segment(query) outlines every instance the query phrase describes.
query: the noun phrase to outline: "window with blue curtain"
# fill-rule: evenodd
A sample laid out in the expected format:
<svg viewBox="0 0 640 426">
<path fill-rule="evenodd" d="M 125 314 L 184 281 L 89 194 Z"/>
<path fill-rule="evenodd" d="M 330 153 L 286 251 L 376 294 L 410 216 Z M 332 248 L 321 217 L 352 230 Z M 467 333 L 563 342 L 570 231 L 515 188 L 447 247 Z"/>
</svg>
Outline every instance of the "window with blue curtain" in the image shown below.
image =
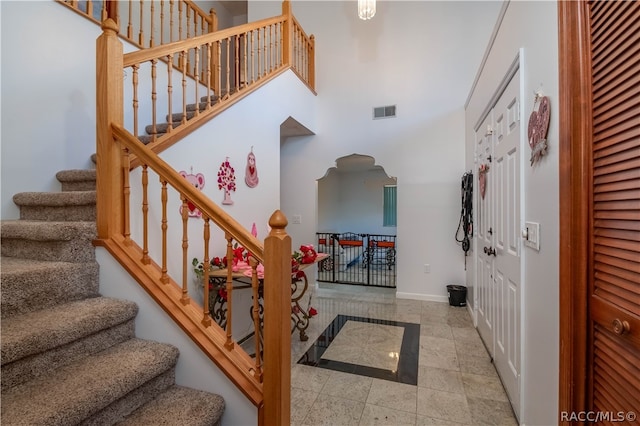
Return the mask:
<svg viewBox="0 0 640 426">
<path fill-rule="evenodd" d="M 393 227 L 397 226 L 397 185 L 385 185 L 383 188 L 383 226 L 387 227 Z"/>
</svg>

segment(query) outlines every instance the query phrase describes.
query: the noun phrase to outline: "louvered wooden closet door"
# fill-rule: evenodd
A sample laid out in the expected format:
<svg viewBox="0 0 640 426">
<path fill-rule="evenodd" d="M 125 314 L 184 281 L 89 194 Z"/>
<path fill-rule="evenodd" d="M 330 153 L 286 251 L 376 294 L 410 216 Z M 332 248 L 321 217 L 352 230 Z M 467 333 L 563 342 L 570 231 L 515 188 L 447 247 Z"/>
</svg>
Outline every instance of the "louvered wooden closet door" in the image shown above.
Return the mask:
<svg viewBox="0 0 640 426">
<path fill-rule="evenodd" d="M 594 411 L 615 412 L 635 411 L 640 416 L 640 1 L 597 1 L 589 3 L 590 13 L 592 72 L 593 169 L 591 223 L 590 227 L 591 257 L 589 279 L 590 339 L 592 344 L 589 399 L 592 403 Z"/>
</svg>

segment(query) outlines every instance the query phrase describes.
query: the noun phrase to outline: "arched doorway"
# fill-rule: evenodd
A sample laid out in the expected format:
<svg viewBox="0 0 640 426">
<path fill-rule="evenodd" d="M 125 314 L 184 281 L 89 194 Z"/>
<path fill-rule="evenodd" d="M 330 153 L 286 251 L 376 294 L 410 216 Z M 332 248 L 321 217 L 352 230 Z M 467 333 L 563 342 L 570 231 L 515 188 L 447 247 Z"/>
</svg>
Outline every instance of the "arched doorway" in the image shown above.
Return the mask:
<svg viewBox="0 0 640 426">
<path fill-rule="evenodd" d="M 375 159 L 369 155 L 352 154 L 336 159 L 336 166 L 328 169 L 324 177 L 318 179 L 318 211 L 317 246 L 319 251 L 329 254 L 329 258 L 319 264 L 317 281 L 388 287 L 394 288 L 396 284 L 396 252 L 395 191 L 398 179 L 388 176 L 383 167 L 375 164 Z"/>
</svg>

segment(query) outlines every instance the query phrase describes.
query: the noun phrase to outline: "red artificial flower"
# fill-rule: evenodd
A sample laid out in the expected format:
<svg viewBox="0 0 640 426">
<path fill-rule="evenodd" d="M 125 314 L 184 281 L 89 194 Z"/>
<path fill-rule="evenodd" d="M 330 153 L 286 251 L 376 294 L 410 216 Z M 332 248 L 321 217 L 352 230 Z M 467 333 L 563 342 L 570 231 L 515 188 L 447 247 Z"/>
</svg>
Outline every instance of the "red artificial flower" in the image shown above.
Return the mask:
<svg viewBox="0 0 640 426">
<path fill-rule="evenodd" d="M 318 314 L 318 312 L 315 308 L 311 307 L 310 306 L 308 315 L 312 317 Z"/>
<path fill-rule="evenodd" d="M 317 257 L 317 253 L 316 252 L 312 245 L 302 245 L 300 246 L 300 250 L 302 253 L 302 258 L 301 263 L 305 264 L 309 264 L 314 262 Z"/>
</svg>

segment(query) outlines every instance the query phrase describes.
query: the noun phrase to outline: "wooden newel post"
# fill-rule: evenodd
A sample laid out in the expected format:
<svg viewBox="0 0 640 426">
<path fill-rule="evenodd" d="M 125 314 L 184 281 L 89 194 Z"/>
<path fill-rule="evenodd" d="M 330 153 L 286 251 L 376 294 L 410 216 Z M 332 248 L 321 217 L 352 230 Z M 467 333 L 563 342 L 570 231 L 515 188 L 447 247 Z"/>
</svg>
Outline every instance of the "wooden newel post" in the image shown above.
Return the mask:
<svg viewBox="0 0 640 426">
<path fill-rule="evenodd" d="M 210 83 L 214 90 L 214 94 L 219 96 L 221 87 L 220 82 L 220 77 L 218 67 L 218 57 L 219 43 L 215 42 L 211 50 L 211 55 L 209 59 L 209 64 L 211 71 L 211 79 Z M 218 19 L 217 14 L 214 8 L 210 8 L 210 16 L 211 22 L 209 25 L 209 33 L 212 33 L 218 31 Z"/>
<path fill-rule="evenodd" d="M 123 47 L 118 38 L 118 28 L 116 22 L 112 19 L 106 19 L 102 25 L 103 32 L 98 38 L 96 44 L 96 69 L 97 73 L 96 90 L 96 147 L 97 211 L 97 233 L 99 239 L 106 239 L 122 233 L 124 229 L 123 218 L 123 168 L 122 149 L 119 144 L 114 141 L 111 129 L 111 123 L 123 126 Z"/>
<path fill-rule="evenodd" d="M 283 31 L 283 61 L 285 65 L 293 66 L 293 16 L 291 6 L 291 2 L 288 0 L 284 0 L 282 4 L 282 14 L 285 18 L 285 21 Z"/>
<path fill-rule="evenodd" d="M 287 219 L 281 211 L 277 209 L 269 219 L 269 225 L 272 229 L 264 243 L 265 270 L 264 289 L 264 368 L 263 383 L 264 405 L 259 412 L 259 423 L 263 425 L 290 425 L 291 342 L 291 239 L 286 232 Z"/>
</svg>

